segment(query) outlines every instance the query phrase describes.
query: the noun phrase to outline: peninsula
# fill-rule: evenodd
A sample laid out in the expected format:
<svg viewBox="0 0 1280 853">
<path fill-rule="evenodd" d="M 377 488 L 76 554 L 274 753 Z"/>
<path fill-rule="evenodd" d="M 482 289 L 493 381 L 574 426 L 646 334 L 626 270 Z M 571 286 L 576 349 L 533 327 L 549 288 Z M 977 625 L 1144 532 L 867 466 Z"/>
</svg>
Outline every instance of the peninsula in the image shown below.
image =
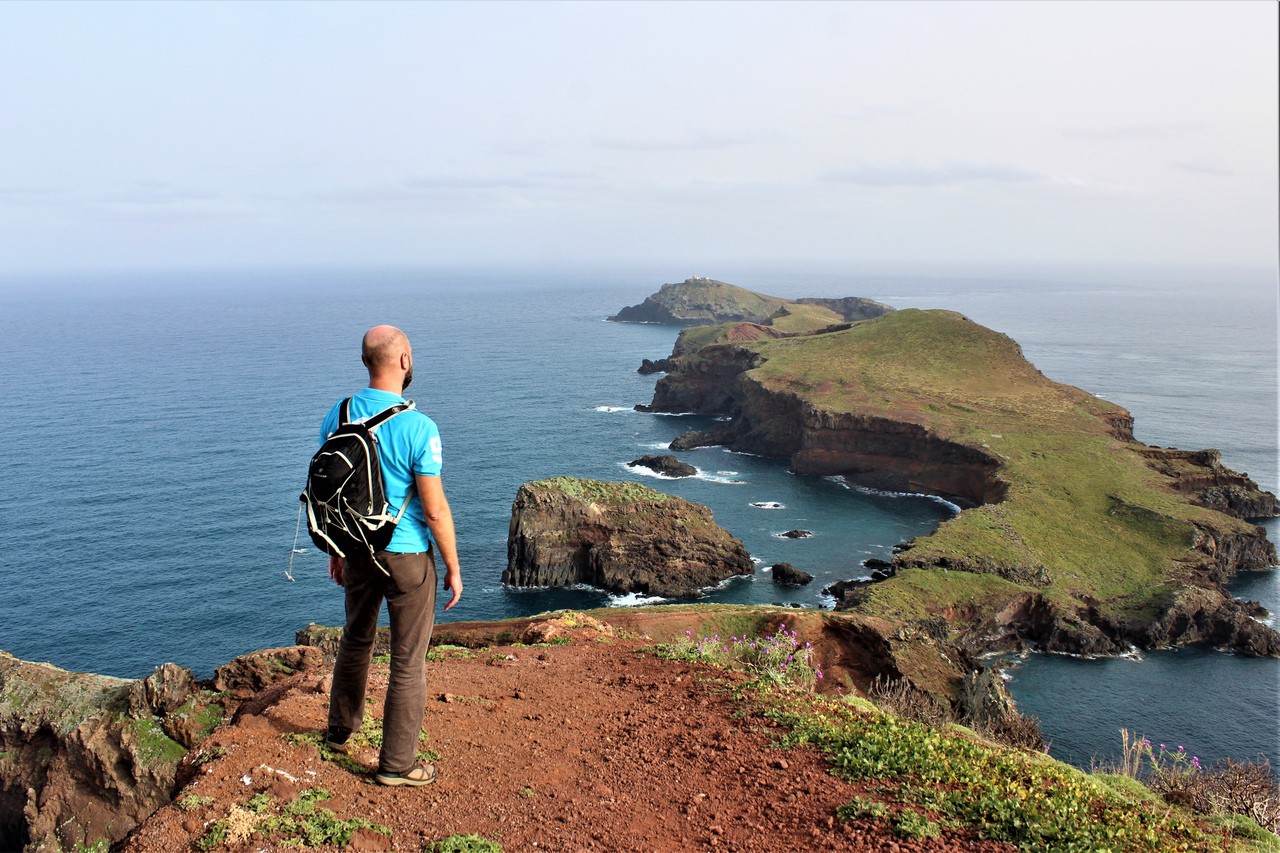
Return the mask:
<svg viewBox="0 0 1280 853">
<path fill-rule="evenodd" d="M 814 309 L 851 300 L 782 300 L 699 278 L 663 288 L 644 302 L 653 318 L 661 307 L 685 324 L 684 306 L 698 304 L 697 321 L 714 324 L 683 329 L 657 385 L 647 411 L 700 413 L 724 418 L 712 431 L 687 433 L 671 444 L 674 451 L 712 444 L 786 460 L 798 474 L 839 475 L 856 485 L 945 496 L 967 508 L 932 534 L 902 545 L 880 581 L 840 584 L 837 607 L 904 625 L 942 625 L 947 641 L 975 653 L 1023 648 L 1101 656 L 1186 643 L 1209 643 L 1252 655 L 1280 656 L 1280 634 L 1258 621 L 1260 605 L 1234 600 L 1222 585 L 1236 572 L 1274 567 L 1276 548 L 1248 519 L 1277 516 L 1277 500 L 1245 476 L 1223 467 L 1217 452 L 1154 448 L 1134 440 L 1132 416 L 1120 406 L 1047 378 L 1027 361 L 1017 343 L 952 311 L 881 309 L 871 317 L 839 321 Z M 773 308 L 768 317 L 739 320 L 762 304 Z M 627 320 L 638 311 L 628 308 L 611 319 Z"/>
</svg>

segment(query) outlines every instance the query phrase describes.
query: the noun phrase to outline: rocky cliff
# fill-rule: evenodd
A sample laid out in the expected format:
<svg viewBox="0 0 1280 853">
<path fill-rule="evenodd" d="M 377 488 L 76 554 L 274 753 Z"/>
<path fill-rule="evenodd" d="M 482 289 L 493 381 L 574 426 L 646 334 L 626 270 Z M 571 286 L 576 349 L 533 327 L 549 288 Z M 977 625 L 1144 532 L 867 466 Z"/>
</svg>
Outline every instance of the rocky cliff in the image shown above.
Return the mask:
<svg viewBox="0 0 1280 853">
<path fill-rule="evenodd" d="M 935 532 L 901 548 L 883 581 L 844 588 L 841 606 L 900 619 L 946 618 L 958 642 L 975 651 L 1029 644 L 1049 650 L 1101 654 L 1189 642 L 1209 642 L 1249 654 L 1280 655 L 1280 635 L 1254 618 L 1258 607 L 1233 601 L 1221 585 L 1236 572 L 1275 565 L 1276 551 L 1260 530 L 1241 519 L 1276 515 L 1276 499 L 1243 475 L 1223 467 L 1216 451 L 1190 452 L 1149 447 L 1133 440 L 1131 415 L 1120 407 L 1046 378 L 1025 359 L 1017 343 L 952 312 L 907 310 L 813 333 L 734 341 L 721 326 L 696 349 L 688 338 L 668 360 L 648 410 L 728 416 L 709 432 L 685 434 L 671 444 L 677 450 L 712 444 L 784 459 L 799 473 L 842 476 L 854 483 L 880 489 L 944 495 L 967 509 Z"/>
<path fill-rule="evenodd" d="M 620 594 L 636 592 L 672 597 L 688 596 L 736 575 L 751 574 L 755 569 L 743 545 L 716 524 L 708 508 L 631 483 L 606 483 L 562 477 L 522 485 L 514 501 L 508 539 L 508 565 L 502 581 L 511 586 L 564 586 L 586 584 Z"/>
<path fill-rule="evenodd" d="M 263 701 L 264 690 L 324 661 L 319 649 L 297 648 L 254 652 L 220 667 L 211 682 L 199 683 L 188 669 L 165 663 L 144 679 L 131 680 L 63 670 L 50 664 L 27 662 L 0 651 L 0 850 L 86 850 L 121 840 L 151 813 L 171 800 L 174 789 L 200 765 L 192 751 L 249 697 Z"/>
</svg>

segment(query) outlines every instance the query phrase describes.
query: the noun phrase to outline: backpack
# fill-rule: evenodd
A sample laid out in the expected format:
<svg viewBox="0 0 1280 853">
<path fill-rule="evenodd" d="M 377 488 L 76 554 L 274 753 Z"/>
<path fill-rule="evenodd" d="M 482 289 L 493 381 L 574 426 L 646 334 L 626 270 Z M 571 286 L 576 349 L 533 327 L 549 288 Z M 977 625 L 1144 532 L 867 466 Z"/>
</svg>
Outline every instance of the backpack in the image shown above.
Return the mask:
<svg viewBox="0 0 1280 853">
<path fill-rule="evenodd" d="M 352 422 L 349 417 L 350 398 L 345 398 L 340 405 L 338 427 L 325 440 L 310 461 L 306 486 L 299 499 L 306 507 L 309 532 L 316 547 L 328 554 L 345 558 L 352 552 L 367 551 L 371 556 L 386 548 L 411 498 L 412 492 L 396 515 L 386 500 L 376 434 L 377 428 L 399 414 L 414 408 L 413 402 L 398 403 L 368 418 Z M 388 570 L 374 559 L 374 563 L 386 574 Z"/>
</svg>

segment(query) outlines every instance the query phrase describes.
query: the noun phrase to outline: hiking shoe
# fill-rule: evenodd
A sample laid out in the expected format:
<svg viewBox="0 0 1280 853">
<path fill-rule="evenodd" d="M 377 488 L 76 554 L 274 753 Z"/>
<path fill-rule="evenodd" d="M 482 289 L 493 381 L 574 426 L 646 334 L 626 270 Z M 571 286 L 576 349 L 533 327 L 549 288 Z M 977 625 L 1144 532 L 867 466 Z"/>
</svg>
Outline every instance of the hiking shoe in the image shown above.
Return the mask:
<svg viewBox="0 0 1280 853">
<path fill-rule="evenodd" d="M 422 786 L 430 784 L 436 781 L 436 771 L 433 765 L 418 765 L 403 773 L 395 773 L 383 771 L 378 771 L 375 777 L 377 783 L 386 786 Z"/>
<path fill-rule="evenodd" d="M 337 753 L 348 754 L 351 744 L 352 736 L 351 732 L 343 733 L 339 730 L 330 730 L 326 735 L 324 741 L 324 745 L 329 749 Z"/>
</svg>

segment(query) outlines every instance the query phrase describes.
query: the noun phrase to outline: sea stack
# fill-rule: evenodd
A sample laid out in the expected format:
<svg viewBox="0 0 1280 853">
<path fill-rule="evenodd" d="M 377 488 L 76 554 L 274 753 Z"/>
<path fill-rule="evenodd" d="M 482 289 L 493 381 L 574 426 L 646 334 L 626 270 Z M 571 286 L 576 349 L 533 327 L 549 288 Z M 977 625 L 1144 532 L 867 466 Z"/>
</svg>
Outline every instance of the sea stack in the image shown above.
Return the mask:
<svg viewBox="0 0 1280 853">
<path fill-rule="evenodd" d="M 522 484 L 514 501 L 508 538 L 508 566 L 502 577 L 504 584 L 523 587 L 541 587 L 586 584 L 618 594 L 639 593 L 669 597 L 686 597 L 729 578 L 754 573 L 754 565 L 741 542 L 717 525 L 707 507 L 633 483 L 612 483 L 563 477 Z"/>
</svg>

